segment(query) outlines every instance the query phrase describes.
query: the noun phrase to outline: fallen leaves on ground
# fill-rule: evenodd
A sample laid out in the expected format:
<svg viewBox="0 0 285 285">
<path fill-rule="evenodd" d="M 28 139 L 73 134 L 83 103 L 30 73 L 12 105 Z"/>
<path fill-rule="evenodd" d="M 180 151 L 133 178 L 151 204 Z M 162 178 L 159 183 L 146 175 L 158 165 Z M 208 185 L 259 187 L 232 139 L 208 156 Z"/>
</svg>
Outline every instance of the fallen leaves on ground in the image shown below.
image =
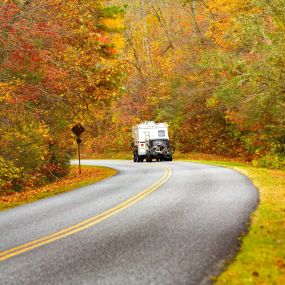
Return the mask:
<svg viewBox="0 0 285 285">
<path fill-rule="evenodd" d="M 10 208 L 33 201 L 60 193 L 72 190 L 86 185 L 91 184 L 111 176 L 115 174 L 116 170 L 108 168 L 102 167 L 82 167 L 82 171 L 79 175 L 77 167 L 72 167 L 70 172 L 68 176 L 45 186 L 34 189 L 26 189 L 20 192 L 8 192 L 0 193 L 0 210 Z"/>
</svg>

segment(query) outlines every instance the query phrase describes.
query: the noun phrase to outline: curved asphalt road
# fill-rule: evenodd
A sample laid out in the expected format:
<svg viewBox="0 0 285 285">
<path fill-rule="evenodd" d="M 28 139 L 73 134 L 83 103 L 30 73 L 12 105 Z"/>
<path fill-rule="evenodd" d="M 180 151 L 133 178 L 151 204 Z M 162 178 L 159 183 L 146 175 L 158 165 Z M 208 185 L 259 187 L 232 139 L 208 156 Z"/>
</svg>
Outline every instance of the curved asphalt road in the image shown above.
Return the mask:
<svg viewBox="0 0 285 285">
<path fill-rule="evenodd" d="M 225 262 L 235 255 L 238 244 L 238 237 L 246 230 L 250 215 L 258 203 L 258 195 L 256 189 L 247 178 L 232 170 L 224 168 L 184 162 L 136 163 L 125 161 L 84 161 L 83 163 L 109 166 L 119 170 L 119 174 L 99 183 L 0 213 L 0 261 L 0 284 L 7 284 L 133 284 L 209 284 L 209 276 L 219 273 Z"/>
</svg>

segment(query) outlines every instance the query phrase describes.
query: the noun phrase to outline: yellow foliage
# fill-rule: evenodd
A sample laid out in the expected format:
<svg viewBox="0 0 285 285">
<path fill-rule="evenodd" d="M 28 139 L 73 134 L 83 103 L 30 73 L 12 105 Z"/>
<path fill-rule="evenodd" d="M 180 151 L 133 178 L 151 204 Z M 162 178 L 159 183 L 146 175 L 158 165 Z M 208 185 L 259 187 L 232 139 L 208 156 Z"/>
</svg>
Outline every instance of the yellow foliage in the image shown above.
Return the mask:
<svg viewBox="0 0 285 285">
<path fill-rule="evenodd" d="M 121 34 L 118 33 L 114 34 L 111 38 L 111 42 L 114 46 L 117 51 L 118 49 L 118 52 L 122 51 L 125 47 L 126 43 L 124 38 Z"/>
<path fill-rule="evenodd" d="M 14 89 L 12 85 L 8 83 L 1 83 L 0 81 L 0 102 L 7 101 L 11 99 L 11 91 Z"/>
<path fill-rule="evenodd" d="M 108 30 L 113 31 L 123 30 L 125 26 L 124 25 L 122 19 L 118 17 L 114 18 L 106 18 L 102 19 L 102 23 Z"/>
<path fill-rule="evenodd" d="M 218 16 L 220 13 L 227 14 L 229 15 L 227 16 L 232 16 L 237 13 L 238 13 L 246 7 L 251 3 L 251 0 L 234 0 L 230 1 L 226 0 L 208 0 L 208 6 L 211 10 L 214 13 L 218 13 Z"/>
<path fill-rule="evenodd" d="M 228 40 L 228 35 L 241 34 L 241 27 L 234 20 L 236 15 L 243 13 L 247 13 L 254 14 L 257 12 L 255 8 L 250 7 L 251 1 L 249 0 L 237 0 L 233 1 L 221 0 L 209 0 L 208 5 L 209 9 L 217 16 L 212 22 L 206 35 L 214 40 L 216 44 L 225 49 L 237 48 L 241 44 L 237 41 L 230 40 Z"/>
<path fill-rule="evenodd" d="M 214 96 L 212 97 L 208 99 L 207 98 L 206 105 L 209 107 L 214 107 L 218 106 L 219 102 L 219 99 L 216 97 Z"/>
<path fill-rule="evenodd" d="M 22 170 L 24 169 L 20 168 L 19 168 L 13 165 L 13 163 L 6 162 L 0 155 L 0 191 L 6 187 L 9 187 L 12 180 L 20 178 Z"/>
</svg>

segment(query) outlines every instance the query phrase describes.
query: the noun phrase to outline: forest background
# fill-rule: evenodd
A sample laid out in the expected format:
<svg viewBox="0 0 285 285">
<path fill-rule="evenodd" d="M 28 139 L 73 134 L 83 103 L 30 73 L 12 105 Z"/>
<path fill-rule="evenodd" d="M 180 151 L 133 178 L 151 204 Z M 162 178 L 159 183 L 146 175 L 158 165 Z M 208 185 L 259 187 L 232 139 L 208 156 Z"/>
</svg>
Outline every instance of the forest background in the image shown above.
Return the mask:
<svg viewBox="0 0 285 285">
<path fill-rule="evenodd" d="M 74 155 L 75 141 L 70 131 L 73 124 L 80 121 L 86 129 L 83 137 L 85 153 L 109 153 L 128 150 L 131 139 L 131 126 L 146 120 L 169 122 L 172 144 L 182 153 L 193 152 L 215 154 L 251 162 L 257 166 L 273 168 L 285 168 L 285 0 L 233 0 L 134 0 L 130 1 L 52 0 L 2 0 L 0 9 L 0 188 L 19 190 L 24 187 L 43 184 L 68 174 L 70 158 Z"/>
</svg>

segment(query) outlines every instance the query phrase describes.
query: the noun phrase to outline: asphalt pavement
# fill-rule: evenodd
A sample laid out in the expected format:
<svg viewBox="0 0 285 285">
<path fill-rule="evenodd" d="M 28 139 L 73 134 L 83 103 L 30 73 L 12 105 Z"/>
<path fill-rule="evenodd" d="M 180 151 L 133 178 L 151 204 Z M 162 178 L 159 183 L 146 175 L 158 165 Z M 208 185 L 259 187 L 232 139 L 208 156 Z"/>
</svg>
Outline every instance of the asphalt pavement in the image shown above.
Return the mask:
<svg viewBox="0 0 285 285">
<path fill-rule="evenodd" d="M 9 210 L 0 213 L 0 284 L 7 284 L 114 284 L 118 285 L 139 284 L 171 284 L 175 285 L 210 284 L 212 276 L 222 271 L 226 263 L 234 257 L 238 249 L 241 235 L 247 231 L 251 213 L 256 208 L 258 201 L 258 192 L 250 181 L 243 175 L 233 170 L 221 167 L 183 162 L 168 162 L 136 163 L 116 160 L 96 161 L 83 161 L 83 164 L 108 166 L 119 170 L 118 174 L 101 182 L 72 191 Z"/>
</svg>

